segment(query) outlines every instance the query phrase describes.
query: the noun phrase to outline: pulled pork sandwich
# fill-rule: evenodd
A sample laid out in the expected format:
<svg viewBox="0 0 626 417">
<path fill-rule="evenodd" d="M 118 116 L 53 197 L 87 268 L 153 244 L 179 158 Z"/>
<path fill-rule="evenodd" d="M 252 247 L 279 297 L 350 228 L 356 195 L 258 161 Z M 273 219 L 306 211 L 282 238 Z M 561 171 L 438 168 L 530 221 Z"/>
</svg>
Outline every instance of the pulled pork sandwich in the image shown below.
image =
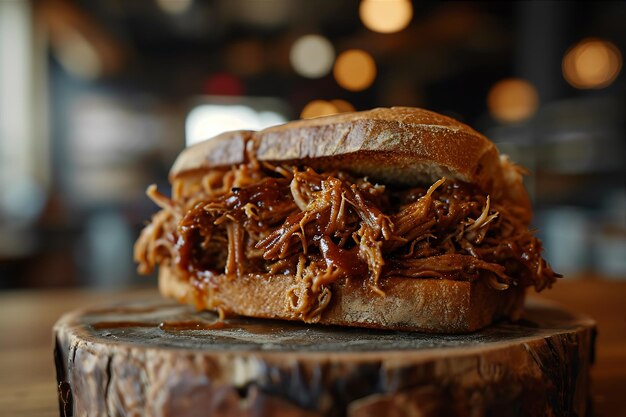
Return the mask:
<svg viewBox="0 0 626 417">
<path fill-rule="evenodd" d="M 500 155 L 492 142 L 466 125 L 432 112 L 411 108 L 384 108 L 292 122 L 258 132 L 240 131 L 226 133 L 186 149 L 177 159 L 170 173 L 173 197 L 169 198 L 150 186 L 147 193 L 161 209 L 144 229 L 134 248 L 140 273 L 149 273 L 158 265 L 161 294 L 218 313 L 339 325 L 438 332 L 470 332 L 501 318 L 519 318 L 523 307 L 525 288 L 531 286 L 538 291 L 551 286 L 557 276 L 541 256 L 541 243 L 528 228 L 531 217 L 530 203 L 522 181 L 522 169 Z"/>
</svg>

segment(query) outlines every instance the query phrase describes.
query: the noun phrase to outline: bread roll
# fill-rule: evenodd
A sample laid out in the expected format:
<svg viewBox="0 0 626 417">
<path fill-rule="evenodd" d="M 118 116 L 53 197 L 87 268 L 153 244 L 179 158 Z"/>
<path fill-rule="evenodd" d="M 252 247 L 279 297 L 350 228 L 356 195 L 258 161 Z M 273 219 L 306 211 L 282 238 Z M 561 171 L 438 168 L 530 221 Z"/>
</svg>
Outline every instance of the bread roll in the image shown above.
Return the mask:
<svg viewBox="0 0 626 417">
<path fill-rule="evenodd" d="M 494 144 L 481 134 L 456 120 L 422 109 L 392 107 L 297 121 L 255 132 L 245 131 L 228 132 L 183 150 L 169 173 L 175 194 L 171 201 L 152 190 L 152 197 L 164 209 L 143 232 L 136 246 L 135 257 L 145 272 L 158 264 L 160 293 L 201 309 L 217 310 L 221 313 L 349 326 L 456 333 L 471 332 L 501 318 L 516 319 L 522 314 L 525 286 L 549 287 L 557 276 L 540 256 L 541 244 L 528 230 L 531 214 L 530 202 L 523 184 L 521 169 L 499 154 Z M 309 197 L 324 192 L 324 187 L 336 186 L 336 206 L 325 213 L 318 202 L 304 201 L 294 185 L 300 172 L 306 178 L 321 178 L 316 185 L 309 187 Z M 457 219 L 445 236 L 435 236 L 427 224 L 447 221 L 449 199 L 455 199 L 478 215 Z M 273 212 L 273 205 L 289 205 L 288 215 L 264 223 L 256 218 L 259 211 Z M 408 206 L 418 211 L 423 203 L 422 223 L 406 226 L 401 215 Z M 343 235 L 330 221 L 347 212 L 352 215 L 351 232 Z M 413 256 L 414 247 L 431 240 L 440 246 L 430 255 Z M 250 200 L 262 182 L 271 198 Z M 393 202 L 413 187 L 425 187 L 401 203 Z M 445 195 L 436 190 L 446 181 L 452 184 Z M 403 274 L 403 265 L 410 265 L 413 273 Z M 291 266 L 276 268 L 291 257 Z M 521 271 L 526 277 L 509 276 Z M 284 194 L 289 180 L 291 193 Z M 216 260 L 207 267 L 206 258 Z M 413 231 L 424 227 L 421 236 Z"/>
</svg>

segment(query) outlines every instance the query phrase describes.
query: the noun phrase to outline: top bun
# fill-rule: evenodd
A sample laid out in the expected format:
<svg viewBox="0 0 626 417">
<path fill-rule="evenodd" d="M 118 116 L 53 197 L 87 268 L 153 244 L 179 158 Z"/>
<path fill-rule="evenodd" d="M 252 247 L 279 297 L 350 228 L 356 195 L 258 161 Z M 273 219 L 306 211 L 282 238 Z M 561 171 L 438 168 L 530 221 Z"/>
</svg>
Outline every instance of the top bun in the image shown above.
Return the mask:
<svg viewBox="0 0 626 417">
<path fill-rule="evenodd" d="M 451 178 L 473 184 L 494 198 L 515 203 L 530 220 L 530 202 L 522 181 L 521 170 L 499 154 L 494 144 L 472 128 L 451 118 L 423 109 L 403 107 L 392 107 L 295 121 L 256 132 L 242 131 L 228 132 L 184 150 L 176 161 L 170 173 L 172 180 L 190 171 L 242 163 L 245 158 L 245 141 L 251 137 L 257 159 L 262 161 L 291 163 L 326 170 L 339 169 L 383 183 L 413 186 L 430 184 L 441 177 Z"/>
</svg>

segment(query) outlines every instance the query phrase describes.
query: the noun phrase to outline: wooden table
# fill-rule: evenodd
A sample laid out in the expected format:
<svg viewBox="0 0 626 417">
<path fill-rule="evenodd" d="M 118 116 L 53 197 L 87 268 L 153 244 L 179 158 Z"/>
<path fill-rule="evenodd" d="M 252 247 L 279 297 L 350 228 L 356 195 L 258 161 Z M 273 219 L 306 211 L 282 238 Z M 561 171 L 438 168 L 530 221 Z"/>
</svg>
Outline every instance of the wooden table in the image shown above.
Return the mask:
<svg viewBox="0 0 626 417">
<path fill-rule="evenodd" d="M 64 312 L 78 307 L 110 300 L 120 300 L 148 296 L 154 293 L 155 289 L 135 289 L 123 291 L 111 292 L 80 290 L 19 291 L 0 293 L 0 416 L 59 416 L 53 360 L 51 326 Z M 617 282 L 598 279 L 570 279 L 559 282 L 553 290 L 544 292 L 541 297 L 557 301 L 570 310 L 586 313 L 595 318 L 598 324 L 596 360 L 592 373 L 595 416 L 626 416 L 626 402 L 623 397 L 626 390 L 626 281 Z"/>
</svg>

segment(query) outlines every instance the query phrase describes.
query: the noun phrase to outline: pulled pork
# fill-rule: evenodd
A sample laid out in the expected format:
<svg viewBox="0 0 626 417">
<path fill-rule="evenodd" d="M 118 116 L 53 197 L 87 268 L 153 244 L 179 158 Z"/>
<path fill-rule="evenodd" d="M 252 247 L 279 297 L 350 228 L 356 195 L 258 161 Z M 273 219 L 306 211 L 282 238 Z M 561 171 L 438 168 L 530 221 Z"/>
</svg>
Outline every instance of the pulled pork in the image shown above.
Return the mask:
<svg viewBox="0 0 626 417">
<path fill-rule="evenodd" d="M 252 161 L 229 169 L 217 169 L 204 176 L 196 188 L 187 189 L 182 179 L 174 183 L 174 195 L 171 199 L 159 193 L 152 185 L 147 193 L 161 209 L 143 231 L 135 247 L 135 256 L 141 273 L 149 273 L 157 265 L 165 262 L 178 269 L 198 288 L 200 281 L 213 274 L 225 274 L 231 278 L 246 274 L 288 274 L 296 276 L 296 285 L 289 289 L 286 299 L 289 308 L 306 321 L 316 322 L 331 299 L 330 285 L 341 278 L 362 280 L 375 294 L 384 295 L 381 277 L 435 278 L 472 281 L 481 278 L 495 289 L 504 290 L 511 286 L 533 286 L 538 290 L 551 286 L 557 276 L 541 256 L 541 243 L 506 205 L 500 204 L 470 185 L 457 181 L 441 179 L 427 188 L 389 189 L 343 172 L 317 172 L 310 168 L 276 166 Z"/>
</svg>

